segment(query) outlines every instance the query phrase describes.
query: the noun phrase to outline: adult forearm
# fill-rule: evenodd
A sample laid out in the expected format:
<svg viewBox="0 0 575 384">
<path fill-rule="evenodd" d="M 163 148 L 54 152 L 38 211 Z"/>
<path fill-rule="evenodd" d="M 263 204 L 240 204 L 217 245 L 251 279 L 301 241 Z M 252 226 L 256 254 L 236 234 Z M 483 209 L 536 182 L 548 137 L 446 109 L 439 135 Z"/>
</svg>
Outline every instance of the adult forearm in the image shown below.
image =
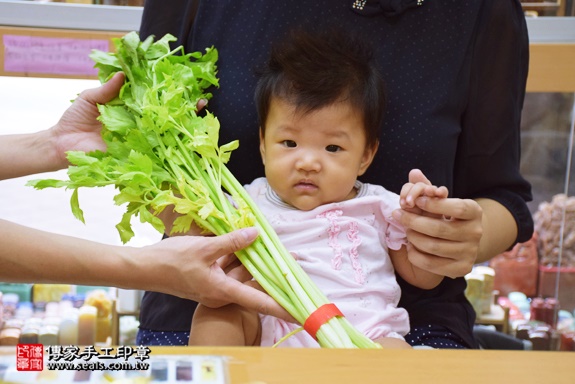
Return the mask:
<svg viewBox="0 0 575 384">
<path fill-rule="evenodd" d="M 35 133 L 7 135 L 0 136 L 0 179 L 5 179 L 38 173 L 57 170 L 66 166 L 57 155 L 55 148 L 54 141 L 49 130 Z"/>
<path fill-rule="evenodd" d="M 135 248 L 108 245 L 77 238 L 50 233 L 15 224 L 4 220 L 0 220 L 0 231 L 3 235 L 2 246 L 0 250 L 0 281 L 28 283 L 58 283 L 128 287 L 135 285 L 131 280 L 137 272 L 137 267 L 132 263 L 128 252 L 134 252 Z M 125 273 L 129 271 L 134 273 Z"/>
<path fill-rule="evenodd" d="M 480 241 L 479 252 L 476 262 L 479 263 L 487 261 L 493 257 L 509 249 L 513 244 L 517 237 L 517 225 L 511 213 L 502 205 L 494 200 L 481 198 L 476 200 L 483 210 L 482 222 L 483 228 L 483 234 Z"/>
</svg>

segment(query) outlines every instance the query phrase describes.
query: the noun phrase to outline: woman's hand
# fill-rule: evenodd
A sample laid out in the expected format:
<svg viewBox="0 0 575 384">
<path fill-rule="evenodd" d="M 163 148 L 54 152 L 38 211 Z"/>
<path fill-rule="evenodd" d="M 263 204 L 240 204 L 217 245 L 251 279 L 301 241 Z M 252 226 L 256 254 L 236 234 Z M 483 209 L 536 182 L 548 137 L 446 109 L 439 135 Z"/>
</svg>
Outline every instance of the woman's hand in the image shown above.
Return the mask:
<svg viewBox="0 0 575 384">
<path fill-rule="evenodd" d="M 124 73 L 118 73 L 106 83 L 97 88 L 86 90 L 82 92 L 64 113 L 56 125 L 48 129 L 28 134 L 3 135 L 0 139 L 0 179 L 6 179 L 67 168 L 69 164 L 66 157 L 66 152 L 73 150 L 88 152 L 95 150 L 105 150 L 106 147 L 101 137 L 101 123 L 96 119 L 99 115 L 97 104 L 105 103 L 117 96 L 124 80 Z"/>
<path fill-rule="evenodd" d="M 64 168 L 68 165 L 66 158 L 66 152 L 72 150 L 88 152 L 96 150 L 106 151 L 106 146 L 101 137 L 101 131 L 102 125 L 97 119 L 100 114 L 96 104 L 103 104 L 109 102 L 117 96 L 124 82 L 124 73 L 118 72 L 107 82 L 96 88 L 85 90 L 77 97 L 69 108 L 64 113 L 56 125 L 49 130 L 55 143 L 56 155 Z"/>
<path fill-rule="evenodd" d="M 415 266 L 427 271 L 452 278 L 463 276 L 470 272 L 478 257 L 483 230 L 483 211 L 481 207 L 476 201 L 469 199 L 443 198 L 444 191 L 440 188 L 434 187 L 420 170 L 412 170 L 409 175 L 409 181 L 402 193 L 401 199 L 405 201 L 404 208 L 394 211 L 393 216 L 404 225 L 407 230 L 409 261 Z M 427 189 L 424 185 L 431 186 Z"/>
<path fill-rule="evenodd" d="M 258 235 L 256 228 L 245 228 L 225 235 L 204 237 L 200 236 L 178 236 L 165 239 L 156 244 L 141 249 L 139 257 L 141 261 L 140 267 L 147 269 L 151 276 L 145 289 L 158 291 L 197 301 L 206 306 L 214 308 L 235 303 L 257 312 L 275 316 L 291 322 L 296 322 L 278 303 L 254 284 L 250 275 L 237 261 L 233 253 L 244 248 L 253 242 Z"/>
</svg>

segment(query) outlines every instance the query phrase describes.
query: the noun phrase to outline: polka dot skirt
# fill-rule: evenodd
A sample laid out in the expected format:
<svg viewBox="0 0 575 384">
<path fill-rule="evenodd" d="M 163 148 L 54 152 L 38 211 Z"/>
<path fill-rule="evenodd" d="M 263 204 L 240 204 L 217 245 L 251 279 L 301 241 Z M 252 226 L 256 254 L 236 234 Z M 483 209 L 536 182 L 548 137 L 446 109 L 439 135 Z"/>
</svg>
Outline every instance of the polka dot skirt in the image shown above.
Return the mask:
<svg viewBox="0 0 575 384">
<path fill-rule="evenodd" d="M 418 327 L 414 327 L 409 334 L 405 336 L 406 341 L 411 345 L 415 347 L 418 346 L 426 346 L 438 349 L 467 349 L 469 348 L 463 340 L 458 336 L 451 332 L 446 327 L 428 325 L 426 326 Z"/>
<path fill-rule="evenodd" d="M 139 329 L 136 339 L 136 345 L 153 346 L 187 346 L 189 339 L 189 332 L 163 331 L 152 331 L 144 329 Z"/>
</svg>

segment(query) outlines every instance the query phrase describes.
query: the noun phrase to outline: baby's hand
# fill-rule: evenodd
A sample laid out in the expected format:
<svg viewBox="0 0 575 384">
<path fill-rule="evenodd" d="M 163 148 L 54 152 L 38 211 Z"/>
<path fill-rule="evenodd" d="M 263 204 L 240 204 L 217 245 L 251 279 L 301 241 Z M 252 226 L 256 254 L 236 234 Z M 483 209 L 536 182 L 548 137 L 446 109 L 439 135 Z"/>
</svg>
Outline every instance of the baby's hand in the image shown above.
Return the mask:
<svg viewBox="0 0 575 384">
<path fill-rule="evenodd" d="M 444 186 L 439 187 L 432 185 L 430 181 L 425 177 L 421 171 L 416 169 L 411 171 L 409 175 L 409 182 L 403 185 L 400 195 L 400 205 L 402 209 L 407 209 L 414 208 L 416 198 L 422 196 L 440 198 L 448 198 L 448 189 Z"/>
</svg>

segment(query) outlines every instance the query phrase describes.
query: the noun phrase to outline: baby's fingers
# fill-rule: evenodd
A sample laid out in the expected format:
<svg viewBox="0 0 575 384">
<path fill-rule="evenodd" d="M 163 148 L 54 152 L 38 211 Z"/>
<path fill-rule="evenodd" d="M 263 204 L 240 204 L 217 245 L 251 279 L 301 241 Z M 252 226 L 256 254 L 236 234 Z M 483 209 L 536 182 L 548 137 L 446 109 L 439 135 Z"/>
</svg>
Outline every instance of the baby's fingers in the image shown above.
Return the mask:
<svg viewBox="0 0 575 384">
<path fill-rule="evenodd" d="M 411 208 L 415 207 L 414 200 L 421 192 L 422 188 L 416 184 L 411 183 L 404 184 L 400 193 L 400 206 L 404 209 Z"/>
<path fill-rule="evenodd" d="M 400 198 L 400 205 L 403 209 L 412 208 L 415 206 L 415 199 L 421 196 L 435 197 L 436 193 L 437 187 L 420 182 L 414 184 L 410 183 L 405 184 L 401 191 Z"/>
<path fill-rule="evenodd" d="M 428 186 L 424 189 L 424 194 L 423 192 L 422 196 L 432 197 L 443 198 L 447 198 L 448 196 L 448 190 L 447 188 L 443 186 L 439 187 L 433 186 Z"/>
<path fill-rule="evenodd" d="M 412 169 L 409 173 L 408 177 L 409 181 L 409 182 L 414 184 L 419 182 L 424 184 L 431 185 L 431 183 L 429 179 L 425 176 L 421 170 L 417 169 Z"/>
</svg>

